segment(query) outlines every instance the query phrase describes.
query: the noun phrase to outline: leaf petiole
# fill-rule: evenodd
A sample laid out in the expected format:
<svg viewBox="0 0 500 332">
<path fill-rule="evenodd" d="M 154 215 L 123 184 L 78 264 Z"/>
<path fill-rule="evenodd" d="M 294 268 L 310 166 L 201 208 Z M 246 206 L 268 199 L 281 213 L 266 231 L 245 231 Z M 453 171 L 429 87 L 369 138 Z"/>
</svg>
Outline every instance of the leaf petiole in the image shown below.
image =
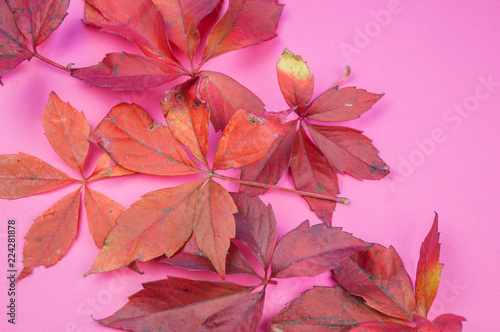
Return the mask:
<svg viewBox="0 0 500 332">
<path fill-rule="evenodd" d="M 55 67 L 65 71 L 69 73 L 71 73 L 71 70 L 66 66 L 64 66 L 53 61 L 41 55 L 35 51 L 31 53 L 33 54 L 32 55 L 37 58 Z"/>
</svg>

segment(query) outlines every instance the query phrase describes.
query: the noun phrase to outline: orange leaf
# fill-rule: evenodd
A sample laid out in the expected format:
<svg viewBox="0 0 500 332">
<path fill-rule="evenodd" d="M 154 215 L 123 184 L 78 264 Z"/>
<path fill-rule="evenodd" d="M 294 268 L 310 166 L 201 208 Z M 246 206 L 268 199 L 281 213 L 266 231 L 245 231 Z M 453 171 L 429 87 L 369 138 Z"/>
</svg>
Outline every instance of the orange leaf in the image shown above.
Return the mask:
<svg viewBox="0 0 500 332">
<path fill-rule="evenodd" d="M 87 187 L 85 187 L 84 202 L 86 213 L 87 222 L 89 227 L 90 233 L 97 247 L 102 248 L 105 240 L 109 233 L 116 225 L 117 218 L 124 212 L 125 208 L 111 199 L 107 196 L 102 194 Z"/>
<path fill-rule="evenodd" d="M 59 261 L 67 251 L 76 236 L 77 232 L 80 203 L 80 197 L 79 193 L 81 188 L 65 196 L 36 218 L 26 235 L 23 250 L 23 263 L 24 267 L 18 277 L 18 280 L 23 278 L 30 273 L 34 267 L 41 265 L 48 267 L 53 265 Z"/>
<path fill-rule="evenodd" d="M 305 108 L 312 96 L 314 88 L 314 81 L 306 62 L 299 55 L 295 55 L 286 48 L 283 52 L 277 65 L 278 80 L 281 91 L 287 103 L 291 107 L 298 107 L 301 109 Z"/>
<path fill-rule="evenodd" d="M 69 183 L 77 181 L 62 172 L 41 160 L 33 156 L 22 153 L 17 154 L 5 155 L 0 155 L 0 198 L 9 199 L 14 199 L 28 196 L 49 191 Z"/>
<path fill-rule="evenodd" d="M 63 102 L 54 92 L 51 92 L 48 102 L 41 116 L 42 123 L 45 130 L 45 134 L 55 152 L 69 165 L 83 175 L 83 165 L 89 149 L 89 143 L 88 139 L 90 132 L 90 128 L 83 112 L 79 112 L 68 103 Z"/>
<path fill-rule="evenodd" d="M 221 169 L 237 168 L 254 163 L 264 157 L 267 153 L 274 140 L 285 134 L 285 127 L 274 116 L 270 115 L 258 116 L 244 110 L 239 110 L 231 119 L 227 126 L 224 130 L 218 144 L 217 150 L 214 161 L 214 169 Z"/>
<path fill-rule="evenodd" d="M 220 73 L 208 71 L 201 71 L 199 81 L 199 92 L 201 100 L 206 102 L 210 113 L 211 121 L 216 131 L 224 129 L 233 115 L 240 109 L 244 109 L 252 113 L 260 115 L 264 114 L 264 104 L 255 94 L 233 79 L 226 75 Z"/>
<path fill-rule="evenodd" d="M 163 189 L 151 192 L 144 195 L 124 212 L 120 216 L 117 220 L 117 225 L 111 231 L 105 241 L 104 246 L 87 274 L 103 272 L 125 267 L 135 260 L 142 262 L 147 261 L 165 254 L 171 256 L 182 247 L 192 234 L 195 211 L 193 207 L 197 204 L 200 188 L 204 180 L 201 180 L 172 188 Z"/>
<path fill-rule="evenodd" d="M 436 214 L 433 224 L 428 234 L 422 244 L 420 252 L 420 258 L 418 262 L 415 286 L 416 300 L 418 311 L 424 317 L 426 317 L 429 310 L 436 295 L 440 280 L 440 277 L 443 266 L 444 265 L 439 263 L 440 246 L 439 242 L 438 223 L 438 215 Z"/>
<path fill-rule="evenodd" d="M 139 105 L 122 103 L 114 107 L 100 123 L 92 134 L 91 139 L 103 147 L 118 164 L 132 171 L 149 174 L 160 175 L 181 175 L 197 173 L 196 166 L 188 157 L 182 146 L 172 135 L 168 128 L 162 124 L 154 123 L 151 117 Z"/>
<path fill-rule="evenodd" d="M 210 179 L 201 191 L 199 196 L 195 204 L 196 214 L 193 230 L 193 234 L 196 240 L 198 246 L 212 263 L 218 274 L 223 278 L 225 277 L 225 267 L 226 255 L 230 245 L 230 239 L 235 237 L 235 222 L 233 214 L 237 212 L 237 208 L 234 203 L 231 197 L 224 187 Z"/>
<path fill-rule="evenodd" d="M 115 177 L 134 174 L 135 172 L 131 171 L 116 164 L 111 158 L 108 153 L 103 153 L 97 162 L 95 168 L 93 172 L 89 178 L 89 180 L 95 180 L 104 178 Z"/>
<path fill-rule="evenodd" d="M 204 62 L 221 54 L 253 45 L 269 40 L 277 36 L 275 32 L 277 27 L 284 5 L 278 4 L 276 0 L 230 0 L 228 10 L 221 19 L 215 26 L 208 37 L 207 43 L 202 57 Z"/>
</svg>

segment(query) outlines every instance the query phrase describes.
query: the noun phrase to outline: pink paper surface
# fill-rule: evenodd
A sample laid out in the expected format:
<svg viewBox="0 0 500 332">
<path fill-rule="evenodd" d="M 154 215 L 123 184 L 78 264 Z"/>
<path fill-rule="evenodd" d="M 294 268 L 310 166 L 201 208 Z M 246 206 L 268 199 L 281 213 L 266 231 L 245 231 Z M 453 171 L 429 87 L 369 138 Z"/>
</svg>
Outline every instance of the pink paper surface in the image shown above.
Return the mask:
<svg viewBox="0 0 500 332">
<path fill-rule="evenodd" d="M 384 160 L 391 168 L 391 175 L 380 181 L 359 181 L 348 176 L 339 177 L 341 195 L 350 198 L 349 206 L 338 206 L 332 223 L 364 240 L 394 246 L 401 256 L 410 275 L 414 281 L 420 245 L 431 226 L 435 211 L 439 213 L 439 230 L 441 234 L 441 262 L 445 265 L 435 303 L 429 314 L 431 318 L 446 312 L 465 316 L 464 331 L 494 331 L 500 287 L 498 282 L 500 255 L 498 244 L 500 229 L 499 178 L 497 169 L 500 161 L 498 128 L 500 124 L 500 27 L 498 19 L 500 3 L 495 1 L 453 3 L 424 1 L 308 1 L 288 0 L 278 29 L 278 37 L 261 45 L 223 55 L 206 64 L 204 68 L 223 72 L 249 88 L 263 100 L 269 112 L 288 108 L 278 87 L 275 65 L 285 47 L 303 56 L 315 77 L 315 97 L 344 75 L 346 64 L 352 68 L 352 75 L 342 86 L 354 86 L 385 95 L 372 110 L 346 125 L 363 130 L 374 142 Z M 51 192 L 12 201 L 0 200 L 0 280 L 0 331 L 113 331 L 93 321 L 110 315 L 127 302 L 127 297 L 140 289 L 143 282 L 161 279 L 168 275 L 217 279 L 211 275 L 188 273 L 152 263 L 140 264 L 143 276 L 127 270 L 83 277 L 99 252 L 88 233 L 85 217 L 81 217 L 77 238 L 62 261 L 47 269 L 40 267 L 16 285 L 16 325 L 7 324 L 7 220 L 16 219 L 18 266 L 20 272 L 23 238 L 35 217 L 66 194 L 77 189 L 75 184 Z M 34 58 L 4 75 L 0 95 L 0 154 L 22 153 L 34 155 L 72 176 L 78 175 L 57 156 L 45 138 L 39 117 L 51 90 L 83 112 L 93 129 L 112 106 L 123 101 L 141 104 L 157 121 L 163 121 L 159 103 L 168 85 L 147 91 L 131 92 L 94 88 Z M 38 49 L 41 54 L 64 65 L 72 61 L 77 68 L 95 64 L 107 53 L 122 50 L 139 53 L 136 47 L 118 37 L 103 33 L 82 23 L 84 1 L 71 1 L 68 15 L 61 26 Z M 159 178 L 148 175 L 99 181 L 90 185 L 127 207 L 148 191 L 184 183 L 185 178 Z M 321 223 L 299 196 L 270 191 L 261 198 L 273 206 L 277 218 L 279 238 L 308 218 L 313 224 Z M 315 285 L 332 285 L 328 273 L 312 278 L 284 279 L 268 288 L 262 330 L 267 330 L 270 318 L 301 292 Z M 86 165 L 89 175 L 101 151 L 94 147 Z M 229 281 L 251 283 L 254 279 L 230 275 Z M 285 177 L 279 185 L 291 186 L 290 177 Z M 224 183 L 229 189 L 236 190 L 235 186 Z"/>
</svg>

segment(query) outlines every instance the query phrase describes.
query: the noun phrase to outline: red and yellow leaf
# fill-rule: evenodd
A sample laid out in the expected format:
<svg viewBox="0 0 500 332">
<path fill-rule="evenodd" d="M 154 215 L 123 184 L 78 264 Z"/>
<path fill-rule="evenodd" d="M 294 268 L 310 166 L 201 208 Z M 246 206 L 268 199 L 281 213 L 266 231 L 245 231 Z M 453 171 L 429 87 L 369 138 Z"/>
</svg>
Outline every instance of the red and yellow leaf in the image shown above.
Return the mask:
<svg viewBox="0 0 500 332">
<path fill-rule="evenodd" d="M 144 109 L 135 104 L 127 104 L 123 103 L 113 107 L 92 134 L 90 139 L 103 147 L 118 164 L 132 171 L 149 174 L 160 175 L 181 175 L 197 173 L 196 166 L 189 158 L 181 145 L 172 135 L 170 131 L 166 126 L 154 122 Z"/>
<path fill-rule="evenodd" d="M 252 288 L 238 285 L 233 283 L 196 280 L 171 277 L 167 279 L 145 283 L 142 290 L 129 297 L 129 302 L 112 316 L 97 321 L 102 325 L 132 331 L 152 332 L 157 331 L 197 331 L 209 316 L 219 311 L 250 292 Z"/>
<path fill-rule="evenodd" d="M 253 45 L 269 40 L 277 36 L 275 32 L 283 9 L 284 5 L 278 4 L 276 0 L 230 0 L 228 10 L 213 29 L 208 37 L 207 43 L 202 57 L 204 62 L 221 54 Z"/>
<path fill-rule="evenodd" d="M 332 168 L 327 159 L 308 137 L 302 126 L 301 126 L 295 137 L 290 167 L 295 186 L 297 190 L 321 194 L 336 197 L 339 192 L 337 174 Z M 303 196 L 308 203 L 310 207 L 315 213 L 327 226 L 331 226 L 332 216 L 336 206 L 336 202 L 317 198 Z"/>
<path fill-rule="evenodd" d="M 296 111 L 300 114 L 311 99 L 314 89 L 314 79 L 305 61 L 299 55 L 295 55 L 286 48 L 283 52 L 277 65 L 278 82 L 282 93 L 287 103 L 291 107 L 299 107 Z"/>
<path fill-rule="evenodd" d="M 421 246 L 420 255 L 417 268 L 417 274 L 415 284 L 415 289 L 417 308 L 420 314 L 424 317 L 426 317 L 436 295 L 440 280 L 440 277 L 443 266 L 444 265 L 439 263 L 440 246 L 439 242 L 438 223 L 438 215 L 436 214 L 432 227 Z"/>
<path fill-rule="evenodd" d="M 278 278 L 283 278 L 303 276 L 311 276 L 325 272 L 335 267 L 339 266 L 339 263 L 354 252 L 363 251 L 369 249 L 372 245 L 352 236 L 351 234 L 342 231 L 341 228 L 327 228 L 323 225 L 318 225 L 310 226 L 309 221 L 305 221 L 296 228 L 288 233 L 281 239 L 276 247 L 272 260 L 272 276 Z"/>
<path fill-rule="evenodd" d="M 105 178 L 115 177 L 134 174 L 135 172 L 129 170 L 120 166 L 114 162 L 111 158 L 108 153 L 103 153 L 99 158 L 97 162 L 93 172 L 89 178 L 89 180 L 95 180 Z"/>
<path fill-rule="evenodd" d="M 214 161 L 214 169 L 222 170 L 232 168 L 237 168 L 254 163 L 265 156 L 273 142 L 285 133 L 285 127 L 274 116 L 270 115 L 258 116 L 244 110 L 239 110 L 232 118 L 224 130 L 218 144 L 217 150 Z"/>
<path fill-rule="evenodd" d="M 0 198 L 7 199 L 14 199 L 28 196 L 49 191 L 75 181 L 77 181 L 52 166 L 33 156 L 22 153 L 17 154 L 0 155 Z"/>
<path fill-rule="evenodd" d="M 350 257 L 340 262 L 338 266 L 333 269 L 333 278 L 339 285 L 348 290 L 349 293 L 363 298 L 367 305 L 381 312 L 393 317 L 405 320 L 411 320 L 416 307 L 414 294 L 411 281 L 403 265 L 401 259 L 392 246 L 387 249 L 380 245 L 376 245 L 366 251 L 355 253 Z"/>
<path fill-rule="evenodd" d="M 384 94 L 378 94 L 370 93 L 365 90 L 357 89 L 354 87 L 346 87 L 338 90 L 334 88 L 328 90 L 318 97 L 310 106 L 307 111 L 306 116 L 307 118 L 319 121 L 332 122 L 351 120 L 359 117 L 373 106 Z"/>
<path fill-rule="evenodd" d="M 209 71 L 203 71 L 199 73 L 199 92 L 201 100 L 207 103 L 210 114 L 211 121 L 216 131 L 224 129 L 233 115 L 240 109 L 244 109 L 252 113 L 260 115 L 264 114 L 264 104 L 255 94 L 233 79 L 226 75 L 220 73 Z"/>
<path fill-rule="evenodd" d="M 237 212 L 237 208 L 228 192 L 218 183 L 210 179 L 201 191 L 196 202 L 193 202 L 195 211 L 195 219 L 193 227 L 193 235 L 198 246 L 204 254 L 212 263 L 218 274 L 223 278 L 225 277 L 225 267 L 226 257 L 230 244 L 230 239 L 235 237 L 235 222 L 233 214 Z"/>
<path fill-rule="evenodd" d="M 123 206 L 109 198 L 109 197 L 103 194 L 85 187 L 84 202 L 86 213 L 86 217 L 90 233 L 97 247 L 102 248 L 105 240 L 109 233 L 116 225 L 116 219 L 126 210 Z"/>
<path fill-rule="evenodd" d="M 45 134 L 55 152 L 70 166 L 83 175 L 83 167 L 90 145 L 88 139 L 90 132 L 90 128 L 83 112 L 79 112 L 68 103 L 63 102 L 54 92 L 50 93 L 48 102 L 44 109 L 43 113 L 40 117 L 45 130 Z"/>
<path fill-rule="evenodd" d="M 18 280 L 23 278 L 30 273 L 37 266 L 43 265 L 47 267 L 51 266 L 58 262 L 65 254 L 76 236 L 77 232 L 80 203 L 80 188 L 75 191 L 65 196 L 36 218 L 25 236 L 25 241 L 23 249 L 23 262 L 24 268 L 18 276 Z"/>
<path fill-rule="evenodd" d="M 203 180 L 194 182 L 171 188 L 162 189 L 145 194 L 136 202 L 121 214 L 117 220 L 117 224 L 111 231 L 107 237 L 104 246 L 87 274 L 103 272 L 125 267 L 135 260 L 142 262 L 147 261 L 165 254 L 170 257 L 187 242 L 192 233 L 195 214 L 195 207 Z"/>
</svg>

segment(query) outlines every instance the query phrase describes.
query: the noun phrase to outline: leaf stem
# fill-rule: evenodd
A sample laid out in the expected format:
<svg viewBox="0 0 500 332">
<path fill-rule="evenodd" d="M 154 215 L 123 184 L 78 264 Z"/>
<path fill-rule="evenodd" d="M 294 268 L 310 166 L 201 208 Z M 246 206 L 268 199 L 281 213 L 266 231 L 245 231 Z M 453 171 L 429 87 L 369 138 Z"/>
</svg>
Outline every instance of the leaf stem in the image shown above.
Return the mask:
<svg viewBox="0 0 500 332">
<path fill-rule="evenodd" d="M 31 53 L 33 54 L 32 55 L 37 58 L 55 67 L 65 71 L 69 73 L 71 73 L 71 70 L 67 67 L 57 63 L 41 55 L 35 51 Z"/>
<path fill-rule="evenodd" d="M 343 82 L 350 76 L 351 72 L 351 68 L 348 66 L 346 66 L 346 72 L 342 78 L 330 88 L 332 89 L 338 86 Z"/>
</svg>

